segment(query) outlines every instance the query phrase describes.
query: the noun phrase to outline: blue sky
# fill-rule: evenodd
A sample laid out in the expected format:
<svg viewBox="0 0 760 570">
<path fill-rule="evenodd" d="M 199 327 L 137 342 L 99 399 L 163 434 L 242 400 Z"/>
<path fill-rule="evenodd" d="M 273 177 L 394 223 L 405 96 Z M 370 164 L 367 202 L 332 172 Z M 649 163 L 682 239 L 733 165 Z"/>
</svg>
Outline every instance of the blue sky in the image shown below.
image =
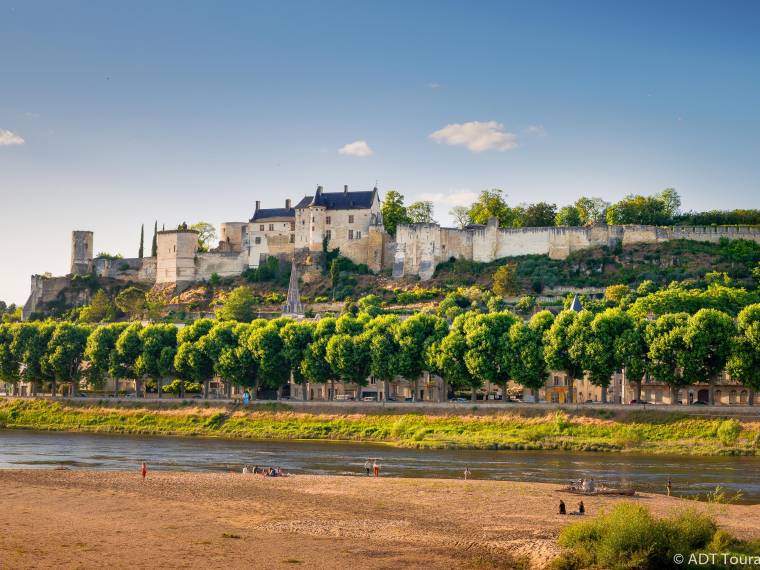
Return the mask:
<svg viewBox="0 0 760 570">
<path fill-rule="evenodd" d="M 510 203 L 546 200 L 563 206 L 583 194 L 615 200 L 628 193 L 653 193 L 671 185 L 681 193 L 685 209 L 760 207 L 760 35 L 756 30 L 760 9 L 758 2 L 214 2 L 46 2 L 0 1 L 0 300 L 24 302 L 32 273 L 64 274 L 68 270 L 71 229 L 93 229 L 96 249 L 136 256 L 140 224 L 242 220 L 249 218 L 256 199 L 274 207 L 289 197 L 297 200 L 321 183 L 325 188 L 398 189 L 409 200 L 434 199 L 438 220 L 448 222 L 448 210 L 486 188 L 504 188 Z"/>
</svg>

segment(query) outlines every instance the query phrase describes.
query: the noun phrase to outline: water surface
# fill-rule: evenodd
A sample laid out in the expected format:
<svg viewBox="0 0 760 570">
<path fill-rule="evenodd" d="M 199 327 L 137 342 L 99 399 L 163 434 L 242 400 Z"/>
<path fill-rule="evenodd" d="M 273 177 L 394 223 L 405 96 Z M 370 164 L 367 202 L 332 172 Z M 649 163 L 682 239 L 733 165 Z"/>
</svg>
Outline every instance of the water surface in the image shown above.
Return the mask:
<svg viewBox="0 0 760 570">
<path fill-rule="evenodd" d="M 663 493 L 668 477 L 672 478 L 674 494 L 691 496 L 712 491 L 718 484 L 732 492 L 742 491 L 744 503 L 760 503 L 760 457 L 695 457 L 576 452 L 484 450 L 418 450 L 393 448 L 380 445 L 339 442 L 233 440 L 203 438 L 153 437 L 16 430 L 0 430 L 0 468 L 48 468 L 63 466 L 75 469 L 136 470 L 144 459 L 152 470 L 217 471 L 241 470 L 243 465 L 278 466 L 291 473 L 360 475 L 367 458 L 377 458 L 384 475 L 403 477 L 460 478 L 468 465 L 474 478 L 484 479 L 547 482 L 563 485 L 571 480 L 589 477 L 615 485 L 632 486 L 642 491 Z"/>
</svg>

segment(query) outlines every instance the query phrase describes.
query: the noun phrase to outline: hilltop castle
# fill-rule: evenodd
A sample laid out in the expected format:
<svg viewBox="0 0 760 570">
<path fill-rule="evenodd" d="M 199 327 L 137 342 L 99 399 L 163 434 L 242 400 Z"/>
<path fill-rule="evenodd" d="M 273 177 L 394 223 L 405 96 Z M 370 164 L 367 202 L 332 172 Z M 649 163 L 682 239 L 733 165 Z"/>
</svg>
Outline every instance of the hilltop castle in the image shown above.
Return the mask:
<svg viewBox="0 0 760 570">
<path fill-rule="evenodd" d="M 185 288 L 193 283 L 208 280 L 215 274 L 221 277 L 235 277 L 275 256 L 300 264 L 315 266 L 314 259 L 321 255 L 325 246 L 330 250 L 339 248 L 342 255 L 359 264 L 366 264 L 371 271 L 391 270 L 394 277 L 417 276 L 423 281 L 431 278 L 438 264 L 453 258 L 487 262 L 506 257 L 541 253 L 555 259 L 564 259 L 573 252 L 590 247 L 654 243 L 675 239 L 716 242 L 723 238 L 752 240 L 760 244 L 760 230 L 752 228 L 718 227 L 690 227 L 614 226 L 518 228 L 499 228 L 495 217 L 485 225 L 472 225 L 463 229 L 445 228 L 437 224 L 398 225 L 395 240 L 384 229 L 378 188 L 367 191 L 350 191 L 346 185 L 341 192 L 325 192 L 320 185 L 313 194 L 305 196 L 294 206 L 288 198 L 282 208 L 263 208 L 257 200 L 252 217 L 247 221 L 221 223 L 219 244 L 207 252 L 198 251 L 198 233 L 184 225 L 176 229 L 157 232 L 157 253 L 155 257 L 116 259 L 94 257 L 94 236 L 92 231 L 73 231 L 70 272 L 67 276 L 32 275 L 30 296 L 23 309 L 24 318 L 57 305 L 79 305 L 88 303 L 91 292 L 87 287 L 71 287 L 79 279 L 91 276 L 106 281 Z"/>
</svg>

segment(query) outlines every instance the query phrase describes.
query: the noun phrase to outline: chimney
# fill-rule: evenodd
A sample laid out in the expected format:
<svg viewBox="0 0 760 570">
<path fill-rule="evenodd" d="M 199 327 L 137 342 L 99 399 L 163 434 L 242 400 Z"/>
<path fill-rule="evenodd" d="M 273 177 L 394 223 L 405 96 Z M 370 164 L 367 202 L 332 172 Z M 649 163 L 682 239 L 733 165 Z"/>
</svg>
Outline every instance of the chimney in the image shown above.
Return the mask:
<svg viewBox="0 0 760 570">
<path fill-rule="evenodd" d="M 285 207 L 286 209 L 290 209 L 291 207 L 291 199 L 287 198 L 285 202 Z"/>
<path fill-rule="evenodd" d="M 344 193 L 347 193 L 348 191 L 348 185 L 344 185 Z"/>
<path fill-rule="evenodd" d="M 255 209 L 257 212 L 260 208 L 260 202 L 258 199 L 255 203 Z"/>
</svg>

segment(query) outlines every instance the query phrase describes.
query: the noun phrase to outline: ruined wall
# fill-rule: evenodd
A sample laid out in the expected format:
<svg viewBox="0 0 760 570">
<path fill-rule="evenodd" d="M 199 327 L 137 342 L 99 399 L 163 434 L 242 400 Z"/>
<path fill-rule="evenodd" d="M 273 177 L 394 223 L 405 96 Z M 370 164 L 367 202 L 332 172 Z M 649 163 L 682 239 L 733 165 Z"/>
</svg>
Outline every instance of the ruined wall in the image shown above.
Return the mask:
<svg viewBox="0 0 760 570">
<path fill-rule="evenodd" d="M 215 273 L 222 277 L 233 277 L 239 275 L 248 268 L 248 259 L 247 252 L 226 252 L 222 253 L 200 253 L 195 256 L 195 281 L 207 280 Z"/>
<path fill-rule="evenodd" d="M 157 250 L 156 283 L 188 283 L 196 280 L 195 256 L 197 249 L 197 242 L 198 232 L 191 230 L 170 230 L 157 232 Z"/>
<path fill-rule="evenodd" d="M 156 279 L 156 258 L 150 257 L 148 258 L 108 259 L 100 258 L 93 259 L 93 271 L 98 278 L 109 278 L 123 281 L 153 283 Z"/>
<path fill-rule="evenodd" d="M 71 242 L 71 253 L 70 274 L 83 275 L 90 273 L 92 269 L 94 242 L 92 231 L 73 231 Z"/>
<path fill-rule="evenodd" d="M 55 301 L 62 292 L 71 285 L 71 280 L 68 276 L 60 277 L 55 277 L 40 275 L 31 275 L 31 282 L 30 295 L 22 310 L 22 319 L 27 320 L 34 313 L 43 310 L 46 305 Z"/>
</svg>

